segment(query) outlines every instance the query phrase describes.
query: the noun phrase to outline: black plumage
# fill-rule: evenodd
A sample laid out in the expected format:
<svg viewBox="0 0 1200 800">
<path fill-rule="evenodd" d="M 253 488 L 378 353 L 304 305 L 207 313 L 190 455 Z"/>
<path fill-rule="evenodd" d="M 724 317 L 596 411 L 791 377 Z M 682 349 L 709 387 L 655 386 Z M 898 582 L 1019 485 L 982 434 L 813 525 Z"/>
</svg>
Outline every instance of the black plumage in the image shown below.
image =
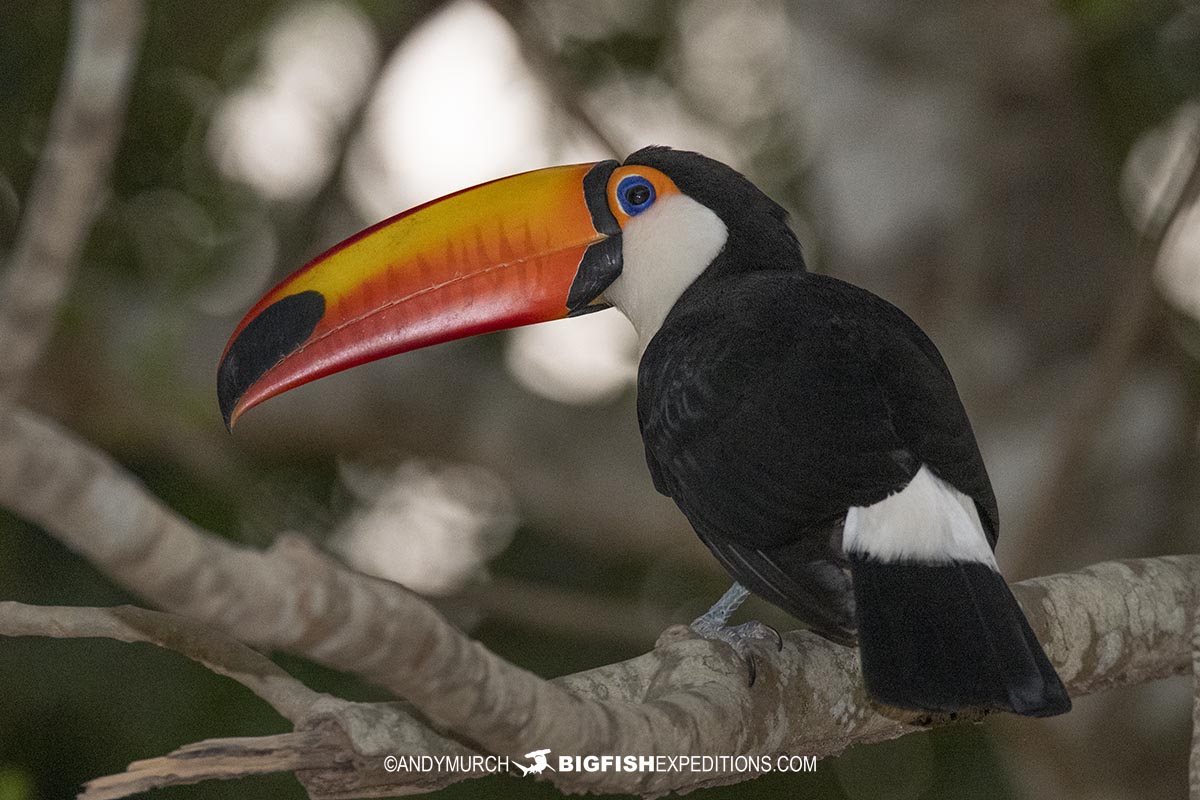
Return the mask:
<svg viewBox="0 0 1200 800">
<path fill-rule="evenodd" d="M 872 505 L 905 488 L 922 466 L 974 500 L 990 546 L 995 548 L 999 523 L 997 505 L 972 429 L 947 366 L 930 340 L 902 311 L 873 294 L 839 280 L 808 272 L 782 209 L 731 168 L 695 154 L 650 147 L 624 162 L 652 166 L 669 175 L 686 195 L 716 212 L 729 230 L 725 248 L 676 303 L 645 349 L 638 372 L 638 414 L 655 488 L 674 499 L 700 537 L 737 581 L 837 642 L 853 643 L 859 630 L 870 630 L 870 642 L 863 641 L 863 661 L 869 690 L 888 703 L 931 709 L 987 704 L 1024 713 L 1054 713 L 1070 706 L 1056 675 L 1030 633 L 1034 654 L 997 656 L 1007 667 L 969 678 L 958 658 L 946 660 L 947 642 L 987 637 L 992 622 L 1006 629 L 994 651 L 1008 653 L 1025 634 L 1012 631 L 1013 614 L 1029 629 L 1000 576 L 982 564 L 969 565 L 972 581 L 948 570 L 916 572 L 885 564 L 855 568 L 840 547 L 847 508 Z M 923 582 L 911 595 L 940 606 L 923 611 L 921 602 L 903 604 L 907 616 L 862 607 L 889 601 L 887 592 L 904 592 L 904 576 Z M 946 626 L 947 611 L 974 602 L 1004 607 L 958 618 L 960 633 L 930 631 L 929 626 Z M 993 574 L 1000 588 L 974 578 L 977 568 Z M 902 635 L 908 652 L 927 656 L 902 658 L 894 640 Z M 973 646 L 962 657 L 970 662 L 980 648 Z M 889 619 L 904 630 L 889 630 Z"/>
<path fill-rule="evenodd" d="M 780 604 L 766 580 L 767 561 L 796 566 L 815 557 L 840 558 L 840 526 L 849 506 L 869 506 L 904 488 L 922 464 L 974 499 L 995 543 L 997 505 L 970 426 L 948 371 L 923 333 L 897 309 L 865 291 L 835 279 L 801 271 L 765 270 L 699 281 L 681 297 L 646 350 L 639 369 L 638 410 L 648 461 L 657 489 L 675 499 L 702 538 L 728 567 L 739 559 L 750 563 L 730 570 L 751 589 Z M 837 619 L 842 630 L 853 626 L 845 612 Z"/>
<path fill-rule="evenodd" d="M 749 588 L 838 642 L 859 646 L 866 688 L 874 698 L 890 705 L 940 711 L 984 706 L 1033 715 L 1060 713 L 1071 703 L 991 557 L 999 529 L 997 505 L 980 452 L 948 369 L 930 340 L 905 314 L 876 296 L 833 278 L 808 273 L 785 211 L 735 170 L 698 154 L 655 147 L 638 151 L 625 160 L 555 168 L 506 179 L 524 188 L 513 214 L 489 211 L 503 193 L 503 182 L 483 184 L 477 207 L 457 193 L 384 222 L 330 250 L 276 287 L 240 325 L 219 368 L 218 393 L 225 419 L 287 388 L 373 358 L 464 335 L 615 306 L 633 322 L 645 347 L 638 377 L 638 413 L 655 487 L 675 500 L 709 548 L 739 583 L 691 628 L 744 654 L 764 633 L 762 625 L 726 626 Z M 418 213 L 478 240 L 469 260 L 452 241 L 445 257 L 415 239 L 406 251 L 394 238 Z M 377 235 L 347 266 L 334 256 Z M 483 246 L 488 231 L 499 232 L 498 256 Z"/>
</svg>

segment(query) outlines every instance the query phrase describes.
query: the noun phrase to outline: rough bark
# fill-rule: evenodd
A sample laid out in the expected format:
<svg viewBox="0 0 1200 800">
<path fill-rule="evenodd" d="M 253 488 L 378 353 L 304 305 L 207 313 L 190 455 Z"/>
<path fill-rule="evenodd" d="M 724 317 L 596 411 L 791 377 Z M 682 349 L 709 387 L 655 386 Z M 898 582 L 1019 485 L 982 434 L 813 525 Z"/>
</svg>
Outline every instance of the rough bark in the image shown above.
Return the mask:
<svg viewBox="0 0 1200 800">
<path fill-rule="evenodd" d="M 519 756 L 534 748 L 548 747 L 560 754 L 834 755 L 854 743 L 884 740 L 950 720 L 930 720 L 874 706 L 863 693 L 856 653 L 803 631 L 788 633 L 782 654 L 762 653 L 757 683 L 749 688 L 744 666 L 726 647 L 690 637 L 684 628 L 669 629 L 652 653 L 553 681 L 544 680 L 492 654 L 449 624 L 425 601 L 397 585 L 352 572 L 296 536 L 284 536 L 266 553 L 234 546 L 176 516 L 112 461 L 57 426 L 24 409 L 0 417 L 0 503 L 40 525 L 126 587 L 163 609 L 213 626 L 235 640 L 291 652 L 360 676 L 406 699 L 422 720 L 396 706 L 357 705 L 323 698 L 301 717 L 300 734 L 320 727 L 331 738 L 320 746 L 338 751 L 340 767 L 298 771 L 315 797 L 338 797 L 429 790 L 465 775 L 396 775 L 383 770 L 384 755 L 468 752 Z M 1192 619 L 1200 583 L 1200 555 L 1102 563 L 1075 573 L 1040 578 L 1013 587 L 1072 694 L 1080 695 L 1182 673 L 1192 665 Z M 564 790 L 657 794 L 747 779 L 750 773 L 719 771 L 700 773 L 554 773 L 548 777 Z M 268 748 L 280 769 L 297 769 L 286 738 Z M 186 752 L 189 768 L 199 768 L 195 751 Z M 295 746 L 312 749 L 311 737 L 299 738 Z M 228 744 L 221 747 L 221 758 L 232 757 Z M 183 774 L 166 770 L 167 782 Z"/>
</svg>

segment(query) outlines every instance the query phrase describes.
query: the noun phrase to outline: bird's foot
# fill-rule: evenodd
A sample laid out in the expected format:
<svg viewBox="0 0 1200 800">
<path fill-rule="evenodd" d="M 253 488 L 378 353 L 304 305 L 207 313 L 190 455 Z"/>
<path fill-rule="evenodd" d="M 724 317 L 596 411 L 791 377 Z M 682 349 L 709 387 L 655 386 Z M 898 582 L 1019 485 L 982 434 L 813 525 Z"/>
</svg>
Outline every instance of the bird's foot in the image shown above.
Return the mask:
<svg viewBox="0 0 1200 800">
<path fill-rule="evenodd" d="M 753 647 L 759 643 L 770 643 L 778 652 L 783 650 L 783 638 L 776 629 L 758 621 L 752 621 L 734 626 L 726 626 L 705 615 L 697 619 L 689 626 L 691 631 L 705 640 L 722 642 L 730 646 L 746 665 L 749 675 L 749 685 L 753 687 L 757 674 L 757 659 Z"/>
</svg>

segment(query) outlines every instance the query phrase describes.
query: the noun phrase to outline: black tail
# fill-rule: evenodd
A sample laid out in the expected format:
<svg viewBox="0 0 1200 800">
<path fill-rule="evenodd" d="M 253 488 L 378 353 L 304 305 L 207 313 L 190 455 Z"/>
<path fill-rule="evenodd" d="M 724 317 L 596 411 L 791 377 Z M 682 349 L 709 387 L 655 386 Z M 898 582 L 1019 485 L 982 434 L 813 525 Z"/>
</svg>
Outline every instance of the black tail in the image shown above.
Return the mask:
<svg viewBox="0 0 1200 800">
<path fill-rule="evenodd" d="M 893 707 L 940 712 L 977 708 L 999 709 L 1029 716 L 1049 716 L 1070 711 L 1070 699 L 1003 578 L 986 564 L 969 562 L 925 564 L 852 558 L 851 564 L 862 667 L 866 687 L 873 698 Z"/>
</svg>

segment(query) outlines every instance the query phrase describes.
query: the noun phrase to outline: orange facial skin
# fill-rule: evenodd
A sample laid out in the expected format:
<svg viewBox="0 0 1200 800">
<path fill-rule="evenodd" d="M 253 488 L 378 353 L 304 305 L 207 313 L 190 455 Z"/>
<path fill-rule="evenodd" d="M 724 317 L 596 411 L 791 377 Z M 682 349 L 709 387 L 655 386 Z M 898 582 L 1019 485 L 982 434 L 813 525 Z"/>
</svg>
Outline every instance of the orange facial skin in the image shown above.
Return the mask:
<svg viewBox="0 0 1200 800">
<path fill-rule="evenodd" d="M 679 194 L 680 190 L 670 178 L 659 170 L 650 167 L 634 166 L 617 167 L 608 181 L 607 196 L 609 209 L 622 229 L 633 216 L 625 211 L 617 195 L 618 188 L 625 177 L 632 176 L 640 176 L 648 180 L 654 186 L 656 197 L 660 199 L 675 194 Z"/>
</svg>

